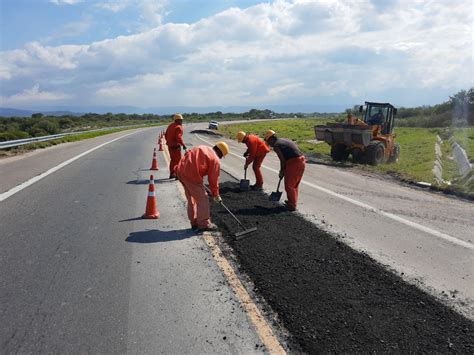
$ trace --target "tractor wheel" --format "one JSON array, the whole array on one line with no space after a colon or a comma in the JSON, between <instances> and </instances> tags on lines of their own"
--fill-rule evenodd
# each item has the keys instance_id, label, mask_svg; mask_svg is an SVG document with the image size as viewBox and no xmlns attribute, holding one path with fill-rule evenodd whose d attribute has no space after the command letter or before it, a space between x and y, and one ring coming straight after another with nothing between
<instances>
[{"instance_id":1,"label":"tractor wheel","mask_svg":"<svg viewBox=\"0 0 474 355\"><path fill-rule=\"evenodd\" d=\"M388 160L388 163L394 163L398 161L400 153L400 148L401 150L399 143L395 143L393 147L393 149L391 154Z\"/></svg>"},{"instance_id":2,"label":"tractor wheel","mask_svg":"<svg viewBox=\"0 0 474 355\"><path fill-rule=\"evenodd\" d=\"M334 161L344 161L348 159L349 153L346 149L346 146L343 144L337 144L331 147L331 156Z\"/></svg>"},{"instance_id":3,"label":"tractor wheel","mask_svg":"<svg viewBox=\"0 0 474 355\"><path fill-rule=\"evenodd\" d=\"M371 141L368 145L366 149L366 153L365 155L366 161L368 164L376 166L383 162L384 157L384 153L385 147L383 143L379 141Z\"/></svg>"},{"instance_id":4,"label":"tractor wheel","mask_svg":"<svg viewBox=\"0 0 474 355\"><path fill-rule=\"evenodd\" d=\"M364 152L360 149L356 148L352 150L352 159L353 163L359 163L363 162L364 158Z\"/></svg>"}]
</instances>

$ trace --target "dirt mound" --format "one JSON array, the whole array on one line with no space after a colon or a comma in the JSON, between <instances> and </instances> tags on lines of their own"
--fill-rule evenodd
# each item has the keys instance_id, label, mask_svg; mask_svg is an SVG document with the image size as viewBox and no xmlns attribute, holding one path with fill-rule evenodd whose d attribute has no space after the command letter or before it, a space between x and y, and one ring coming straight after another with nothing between
<instances>
[{"instance_id":1,"label":"dirt mound","mask_svg":"<svg viewBox=\"0 0 474 355\"><path fill-rule=\"evenodd\" d=\"M230 236L238 230L236 224L222 208L213 204L211 213L214 222L218 224L240 264L241 271L250 277L255 286L255 292L263 297L277 314L291 334L290 343L295 342L306 352L395 352L400 353L417 352L447 352L474 353L474 328L472 322L436 301L433 297L406 283L399 277L386 270L366 255L355 251L295 213L291 213L269 201L266 195L256 192L240 192L237 183L228 182L221 184L221 194L225 202L246 225L258 227L258 231L245 239L236 241Z\"/></svg>"}]
</instances>

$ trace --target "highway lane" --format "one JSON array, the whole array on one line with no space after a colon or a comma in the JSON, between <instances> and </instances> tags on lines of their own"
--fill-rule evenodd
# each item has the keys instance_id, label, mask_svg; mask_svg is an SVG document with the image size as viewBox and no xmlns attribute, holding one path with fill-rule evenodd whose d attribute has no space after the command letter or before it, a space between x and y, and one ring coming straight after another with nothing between
<instances>
[{"instance_id":1,"label":"highway lane","mask_svg":"<svg viewBox=\"0 0 474 355\"><path fill-rule=\"evenodd\" d=\"M324 229L342 236L346 243L369 254L375 259L397 272L406 280L416 284L471 318L474 318L474 264L473 251L474 209L472 203L446 196L404 186L394 181L385 180L368 173L357 173L346 169L308 163L300 190L300 200L299 211ZM227 139L233 153L224 159L222 165L225 170L237 177L243 176L243 156L246 146ZM279 165L278 159L274 153L270 153L264 162L265 191L269 192L276 189ZM185 141L193 145L215 143L219 138L207 135L190 135L191 130L206 128L203 123L187 126ZM248 176L254 184L253 171Z\"/></svg>"},{"instance_id":2,"label":"highway lane","mask_svg":"<svg viewBox=\"0 0 474 355\"><path fill-rule=\"evenodd\" d=\"M232 352L253 353L260 341L202 239L190 232L183 201L179 197L177 182L165 182L168 174L162 154L158 155L161 169L157 175L156 187L161 218L157 221L136 219L144 212L152 150L155 145L158 129L145 129L96 150L17 193L0 203L0 319L0 353L227 353ZM35 159L33 155L22 159L26 166ZM19 177L11 178L21 183L23 174L18 170ZM11 170L12 165L4 163L1 168ZM46 163L43 172L55 164ZM88 150L82 146L76 153Z\"/></svg>"}]
</instances>

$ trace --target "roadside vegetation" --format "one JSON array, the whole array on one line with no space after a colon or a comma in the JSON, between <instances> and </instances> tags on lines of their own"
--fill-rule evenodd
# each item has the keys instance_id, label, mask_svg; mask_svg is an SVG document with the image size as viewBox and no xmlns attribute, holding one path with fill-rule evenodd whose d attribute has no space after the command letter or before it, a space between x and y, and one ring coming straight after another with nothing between
<instances>
[{"instance_id":1,"label":"roadside vegetation","mask_svg":"<svg viewBox=\"0 0 474 355\"><path fill-rule=\"evenodd\" d=\"M57 145L62 143L73 142L93 138L114 133L126 130L137 128L138 127L131 127L129 128L121 128L99 131L82 133L80 134L67 136L52 140L43 142L35 142L30 144L26 144L21 146L8 149L0 150L0 157L6 157L27 152L32 150L41 149Z\"/></svg>"},{"instance_id":2,"label":"roadside vegetation","mask_svg":"<svg viewBox=\"0 0 474 355\"><path fill-rule=\"evenodd\" d=\"M399 107L396 117L396 140L401 144L401 154L398 163L375 166L356 165L362 169L393 175L406 181L424 181L432 184L436 184L432 171L435 158L434 147L438 134L444 142L441 146L442 151L443 179L452 183L455 189L474 194L474 182L468 183L469 177L460 177L456 163L452 157L452 149L448 141L452 136L466 151L469 159L474 163L474 88L463 90L450 97L447 101L438 105L409 108ZM347 113L359 114L357 105L343 113L277 113L267 109L253 109L243 113L224 113L220 111L202 114L198 113L182 113L186 122L203 122L212 121L246 120L249 122L232 125L221 125L220 130L230 138L235 139L236 133L241 130L262 136L266 130L272 129L278 132L280 136L294 140L306 155L324 162L331 162L329 145L315 140L314 126L334 122L345 122ZM98 114L90 113L79 116L70 115L56 116L46 116L40 113L36 113L29 117L0 117L0 141L42 136L66 132L83 131L101 128L142 124L147 125L157 125L166 124L172 120L172 115L136 114ZM0 155L46 147L51 145L94 137L115 132L118 130L108 130L65 137L54 141L35 143L18 148L11 149L9 153L0 150ZM450 188L448 183L440 188ZM250 122L256 119L265 120L258 122Z\"/></svg>"},{"instance_id":3,"label":"roadside vegetation","mask_svg":"<svg viewBox=\"0 0 474 355\"><path fill-rule=\"evenodd\" d=\"M423 107L410 109L400 108L396 117L396 140L401 146L401 153L398 163L373 166L354 164L357 168L394 176L404 181L415 182L423 181L437 186L442 189L453 190L474 195L474 182L466 183L473 174L462 178L459 173L457 164L453 157L452 147L448 140L452 137L466 150L469 160L474 163L474 96L474 88L468 91L462 91L453 96L445 103L431 107ZM338 115L331 118L325 117L314 117L302 119L282 120L267 122L253 122L223 126L221 130L227 137L234 139L239 130L256 134L262 137L266 130L272 129L278 132L279 136L288 138L296 142L304 153L309 157L317 159L322 162L333 164L330 154L330 146L323 142L319 142L315 140L314 126L326 124L328 122L341 122L345 121L345 115ZM438 136L444 141L441 145L444 183L438 184L432 172L435 160L435 145ZM356 107L349 109L345 113L357 111ZM344 163L333 163L338 164L352 165L351 161Z\"/></svg>"}]
</instances>

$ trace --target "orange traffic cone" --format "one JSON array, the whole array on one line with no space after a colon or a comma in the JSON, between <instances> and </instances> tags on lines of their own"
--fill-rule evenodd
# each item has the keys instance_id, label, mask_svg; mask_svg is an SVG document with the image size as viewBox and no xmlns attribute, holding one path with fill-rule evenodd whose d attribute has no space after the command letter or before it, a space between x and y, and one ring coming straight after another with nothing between
<instances>
[{"instance_id":1,"label":"orange traffic cone","mask_svg":"<svg viewBox=\"0 0 474 355\"><path fill-rule=\"evenodd\" d=\"M161 140L160 139L159 146L159 151L163 151L164 149L163 148L163 144Z\"/></svg>"},{"instance_id":2,"label":"orange traffic cone","mask_svg":"<svg viewBox=\"0 0 474 355\"><path fill-rule=\"evenodd\" d=\"M142 218L147 219L157 219L160 217L160 213L158 211L156 197L155 190L154 179L153 175L150 175L150 180L148 194L145 213L142 217Z\"/></svg>"},{"instance_id":3,"label":"orange traffic cone","mask_svg":"<svg viewBox=\"0 0 474 355\"><path fill-rule=\"evenodd\" d=\"M156 148L154 148L153 156L152 165L150 169L151 170L159 170L157 159L156 152ZM161 144L160 145L161 147Z\"/></svg>"}]
</instances>

